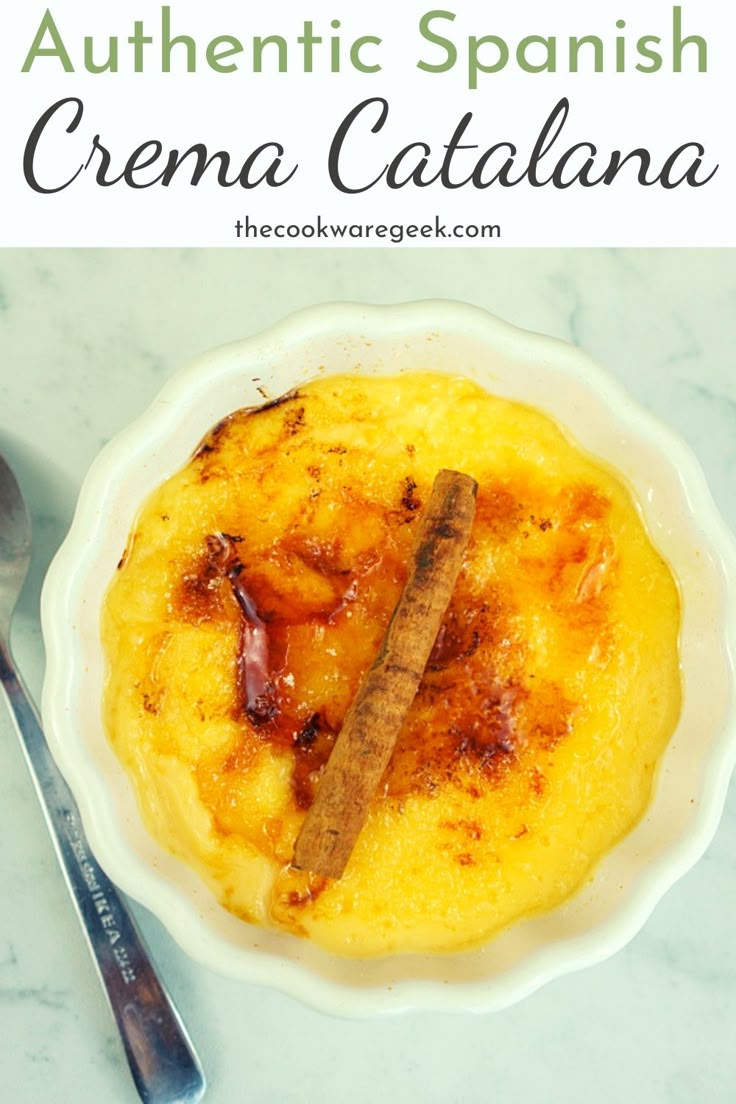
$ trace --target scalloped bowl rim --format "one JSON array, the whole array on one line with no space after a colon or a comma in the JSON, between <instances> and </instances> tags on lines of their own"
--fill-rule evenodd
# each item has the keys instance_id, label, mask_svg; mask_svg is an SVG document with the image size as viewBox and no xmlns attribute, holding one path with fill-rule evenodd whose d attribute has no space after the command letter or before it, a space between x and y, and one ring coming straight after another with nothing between
<instances>
[{"instance_id":1,"label":"scalloped bowl rim","mask_svg":"<svg viewBox=\"0 0 736 1104\"><path fill-rule=\"evenodd\" d=\"M49 745L76 798L91 847L112 879L155 914L192 958L222 974L283 991L322 1011L347 1017L414 1009L483 1012L507 1006L551 979L601 960L616 952L639 931L664 893L699 859L716 832L736 758L735 650L736 632L736 542L718 512L694 453L670 430L633 401L623 388L573 345L515 327L477 307L452 301L429 300L384 306L338 303L306 308L255 336L204 353L171 377L149 408L107 444L93 463L82 487L73 523L47 574L42 596L42 626L48 657L41 704ZM659 481L678 510L650 483L642 509L661 547L670 543L696 588L708 577L691 601L684 589L685 608L697 619L700 602L712 605L709 663L718 660L720 709L705 757L693 760L698 776L689 810L681 814L675 789L667 813L672 821L672 801L683 824L661 842L656 818L663 792L676 785L668 775L669 748L659 772L654 796L644 820L601 861L590 883L552 913L523 920L483 947L456 956L396 956L362 962L332 957L292 936L259 930L232 918L216 904L195 873L163 852L143 830L130 786L105 739L100 714L99 603L111 576L110 546L131 528L135 510L152 488L183 464L211 425L234 408L262 403L264 383L273 397L325 369L325 349L356 371L400 372L407 356L439 357L439 371L464 374L467 363L488 388L548 410L585 447L586 434L603 433L609 449L633 459L628 481L646 490L635 468L637 454L660 463ZM635 872L619 900L611 885L631 863ZM290 370L288 387L279 373L298 354L300 368ZM611 858L627 848L620 870ZM694 751L676 752L687 765ZM686 697L700 690L686 685Z\"/></svg>"}]
</instances>

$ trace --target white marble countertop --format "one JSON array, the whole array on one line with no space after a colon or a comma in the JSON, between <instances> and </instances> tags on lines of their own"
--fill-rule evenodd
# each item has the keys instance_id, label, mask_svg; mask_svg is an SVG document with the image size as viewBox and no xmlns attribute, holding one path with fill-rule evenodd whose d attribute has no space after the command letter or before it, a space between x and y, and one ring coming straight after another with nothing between
<instances>
[{"instance_id":1,"label":"white marble countertop","mask_svg":"<svg viewBox=\"0 0 736 1104\"><path fill-rule=\"evenodd\" d=\"M14 637L16 656L35 695L39 693L44 659L36 609L42 573L65 531L84 472L104 442L143 408L177 366L208 347L247 335L298 307L335 298L378 302L447 296L472 301L515 323L576 341L695 448L723 514L736 529L736 251L421 251L384 249L375 251L0 251L0 447L16 466L34 512L36 542L33 576L22 603ZM553 983L506 1012L484 1016L410 1015L370 1022L331 1020L280 995L221 979L188 960L151 916L135 908L158 964L169 983L206 1065L211 1103L264 1102L510 1102L713 1104L732 1100L736 1078L736 793L732 790L721 827L705 857L665 898L638 937L610 961ZM0 834L3 840L0 923L0 1073L3 1098L17 1104L65 1104L77 1100L134 1104L136 1095L52 852L10 721L0 708Z\"/></svg>"}]
</instances>

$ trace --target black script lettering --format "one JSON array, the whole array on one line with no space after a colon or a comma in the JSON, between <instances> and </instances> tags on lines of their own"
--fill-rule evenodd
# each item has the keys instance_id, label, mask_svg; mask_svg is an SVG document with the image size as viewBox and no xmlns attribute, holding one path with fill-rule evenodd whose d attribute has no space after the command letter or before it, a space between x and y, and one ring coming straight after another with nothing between
<instances>
[{"instance_id":1,"label":"black script lettering","mask_svg":"<svg viewBox=\"0 0 736 1104\"><path fill-rule=\"evenodd\" d=\"M672 189L685 182L693 187L701 187L713 178L717 170L717 164L704 179L698 179L697 173L702 166L702 159L705 153L705 149L700 143L688 142L677 148L665 161L660 177L662 186L668 189ZM691 149L697 151L697 155L682 175L677 179L671 180L670 175L673 171L676 163L682 154Z\"/></svg>"},{"instance_id":2,"label":"black script lettering","mask_svg":"<svg viewBox=\"0 0 736 1104\"><path fill-rule=\"evenodd\" d=\"M43 113L31 131L24 151L23 168L26 181L34 191L45 194L52 194L63 190L71 184L86 167L81 163L75 174L58 186L46 187L40 184L36 176L35 165L39 142L47 126L58 112L67 105L71 104L75 105L74 116L66 128L66 133L72 133L77 130L83 114L83 104L80 99L73 97L68 97L56 102Z\"/></svg>"},{"instance_id":3,"label":"black script lettering","mask_svg":"<svg viewBox=\"0 0 736 1104\"><path fill-rule=\"evenodd\" d=\"M113 155L98 133L94 136L87 158L67 180L51 187L39 180L36 165L41 139L57 114L67 105L74 105L74 115L66 129L67 134L78 130L84 111L83 102L73 96L58 101L44 112L32 130L25 147L23 163L25 180L34 191L45 194L60 192L71 185L83 171L93 170L96 185L108 187L122 182L133 189L145 189L157 184L167 187L187 160L192 167L188 183L196 188L210 166L217 162L217 183L221 188L239 185L244 189L252 189L262 184L276 188L287 183L297 171L298 164L287 170L283 164L285 149L279 142L266 142L256 147L235 166L229 176L232 158L228 151L221 150L210 153L204 144L196 143L183 152L176 149L166 152L158 139L148 139L137 146L126 158L120 171L113 167ZM141 173L153 167L157 175L141 180Z\"/></svg>"},{"instance_id":4,"label":"black script lettering","mask_svg":"<svg viewBox=\"0 0 736 1104\"><path fill-rule=\"evenodd\" d=\"M443 187L450 189L457 189L470 182L474 178L472 173L462 180L454 181L450 178L450 170L455 154L458 150L471 150L478 149L478 144L461 144L461 141L473 117L472 112L467 112L462 118L458 124L449 142L445 147L446 151L439 175Z\"/></svg>"},{"instance_id":5,"label":"black script lettering","mask_svg":"<svg viewBox=\"0 0 736 1104\"><path fill-rule=\"evenodd\" d=\"M369 182L353 186L347 183L347 139L361 115L375 105L379 107L378 115L369 132L375 134L385 129L389 114L389 103L378 97L363 101L350 111L338 128L330 148L329 173L332 182L340 191L350 194L365 192L383 180L386 187L395 190L410 186L422 188L438 182L445 188L453 189L469 185L481 191L496 183L503 187L513 187L525 181L534 188L549 186L565 191L575 184L585 188L613 184L627 163L638 164L636 178L639 185L650 186L657 183L667 190L685 184L698 188L713 178L717 165L706 175L703 168L704 146L693 141L682 144L657 169L650 150L637 148L625 154L618 149L605 154L591 141L580 141L565 147L561 145L561 136L570 112L569 99L562 97L547 116L525 164L515 144L509 141L498 141L476 154L474 168L463 176L453 172L455 155L481 149L478 144L465 141L467 131L474 120L472 112L467 112L458 123L450 140L443 147L444 155L436 154L426 141L410 142L400 149ZM494 172L490 162L505 154L505 159ZM691 163L683 167L687 154Z\"/></svg>"},{"instance_id":6,"label":"black script lettering","mask_svg":"<svg viewBox=\"0 0 736 1104\"><path fill-rule=\"evenodd\" d=\"M594 158L597 153L597 149L593 144L586 142L580 142L569 148L559 159L553 171L551 180L555 187L561 190L571 187L574 183L579 182L585 186L593 186L593 182L589 181L588 174L594 165ZM580 169L574 170L571 176L565 181L563 174L569 163L580 151L588 151L589 155Z\"/></svg>"},{"instance_id":7,"label":"black script lettering","mask_svg":"<svg viewBox=\"0 0 736 1104\"><path fill-rule=\"evenodd\" d=\"M354 107L343 120L337 130L330 146L328 161L328 169L330 180L337 189L348 194L357 194L368 190L376 184L385 174L387 170L387 165L372 182L359 187L349 187L342 179L340 162L344 143L353 125L365 110L373 105L381 105L378 119L370 128L371 133L378 133L383 127L388 116L389 108L388 102L380 97L373 97L363 101Z\"/></svg>"},{"instance_id":8,"label":"black script lettering","mask_svg":"<svg viewBox=\"0 0 736 1104\"><path fill-rule=\"evenodd\" d=\"M516 146L508 142L500 142L487 149L477 163L472 176L473 185L479 189L484 189L497 181L503 186L510 186L515 182L510 180L509 175L514 166L514 158L518 155ZM484 180L483 173L491 159L499 150L506 150L508 155L502 166L490 177Z\"/></svg>"},{"instance_id":9,"label":"black script lettering","mask_svg":"<svg viewBox=\"0 0 736 1104\"><path fill-rule=\"evenodd\" d=\"M92 147L84 169L89 169L96 154L99 154L99 164L95 176L96 184L105 187L109 187L123 180L132 188L139 189L149 187L149 183L138 182L133 176L134 171L146 168L155 163L161 155L163 148L161 142L155 140L147 141L135 149L128 159L123 170L118 176L108 177L112 159L109 150L102 144L99 133L93 137ZM145 153L150 149L151 153Z\"/></svg>"},{"instance_id":10,"label":"black script lettering","mask_svg":"<svg viewBox=\"0 0 736 1104\"><path fill-rule=\"evenodd\" d=\"M427 168L428 159L431 154L431 147L423 142L413 142L406 146L395 156L387 167L386 178L387 186L392 189L399 189L411 181L418 187L425 186L433 181L436 177L426 181L423 178L423 170ZM413 152L417 152L421 155L417 164L411 169L405 177L400 178L398 174L404 167L404 160L410 160Z\"/></svg>"},{"instance_id":11,"label":"black script lettering","mask_svg":"<svg viewBox=\"0 0 736 1104\"><path fill-rule=\"evenodd\" d=\"M544 124L533 149L528 167L515 183L527 177L531 186L540 187L551 182L553 177L549 177L545 180L540 180L537 175L537 167L542 158L547 154L558 138L566 122L569 112L569 100L564 96L557 103Z\"/></svg>"},{"instance_id":12,"label":"black script lettering","mask_svg":"<svg viewBox=\"0 0 736 1104\"><path fill-rule=\"evenodd\" d=\"M637 182L644 186L649 186L657 182L659 176L649 179L647 173L651 165L651 155L649 151L643 148L638 148L624 155L618 149L612 152L609 163L603 175L588 186L602 182L607 185L612 184L622 167L630 161L639 161L639 167L637 173Z\"/></svg>"}]
</instances>

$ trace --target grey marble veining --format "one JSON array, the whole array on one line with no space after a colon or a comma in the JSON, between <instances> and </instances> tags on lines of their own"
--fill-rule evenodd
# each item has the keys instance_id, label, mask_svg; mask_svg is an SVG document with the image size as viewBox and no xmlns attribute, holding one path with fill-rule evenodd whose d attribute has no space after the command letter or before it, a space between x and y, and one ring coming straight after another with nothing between
<instances>
[{"instance_id":1,"label":"grey marble veining","mask_svg":"<svg viewBox=\"0 0 736 1104\"><path fill-rule=\"evenodd\" d=\"M16 654L34 694L40 689L44 655L36 618L40 579L68 524L84 471L106 440L144 409L166 378L181 364L208 347L248 335L298 307L335 298L381 302L429 297L457 298L477 303L519 325L575 341L623 383L638 400L681 434L697 452L723 516L736 528L736 253L732 251L420 251L383 249L359 251L0 251L0 446L15 463L32 506L37 541L32 574L22 601L15 634ZM418 1101L422 1104L487 1101L586 1104L724 1104L734 1099L736 1080L736 799L732 788L721 827L705 857L663 900L640 935L612 960L549 985L520 1004L495 1016L410 1015L372 1023L330 1020L282 996L216 977L185 958L152 916L136 911L208 1068L212 1103L327 1104ZM81 1099L131 1104L136 1101L97 982L63 886L9 722L0 711L0 831L3 841L0 929L0 1063L4 1098L16 1104L64 1104Z\"/></svg>"}]
</instances>

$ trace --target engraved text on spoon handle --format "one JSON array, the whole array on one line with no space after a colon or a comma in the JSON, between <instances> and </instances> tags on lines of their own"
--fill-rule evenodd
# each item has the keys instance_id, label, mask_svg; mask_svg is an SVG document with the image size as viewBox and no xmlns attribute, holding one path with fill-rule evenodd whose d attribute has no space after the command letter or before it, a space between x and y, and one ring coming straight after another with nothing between
<instances>
[{"instance_id":1,"label":"engraved text on spoon handle","mask_svg":"<svg viewBox=\"0 0 736 1104\"><path fill-rule=\"evenodd\" d=\"M121 897L92 854L85 838L76 804L49 751L36 711L19 677L5 645L0 640L0 680L11 709L63 871L124 1043L132 1074L141 1098L154 1104L179 1101L192 1103L200 1099L204 1090L203 1076L184 1028L153 967L136 925Z\"/></svg>"}]
</instances>

